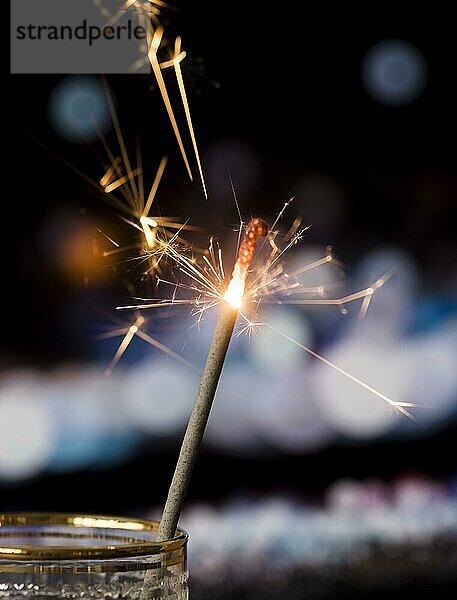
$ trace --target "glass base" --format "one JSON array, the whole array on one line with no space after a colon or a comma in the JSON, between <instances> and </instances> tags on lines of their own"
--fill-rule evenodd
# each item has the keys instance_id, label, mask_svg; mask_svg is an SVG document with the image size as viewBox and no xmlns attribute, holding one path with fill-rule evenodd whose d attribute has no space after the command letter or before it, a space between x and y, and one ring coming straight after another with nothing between
<instances>
[{"instance_id":1,"label":"glass base","mask_svg":"<svg viewBox=\"0 0 457 600\"><path fill-rule=\"evenodd\" d=\"M41 515L0 515L0 599L20 600L25 598L68 599L188 600L186 557L187 534L180 529L174 539L159 543L155 541L158 523L118 517L49 514Z\"/></svg>"}]
</instances>

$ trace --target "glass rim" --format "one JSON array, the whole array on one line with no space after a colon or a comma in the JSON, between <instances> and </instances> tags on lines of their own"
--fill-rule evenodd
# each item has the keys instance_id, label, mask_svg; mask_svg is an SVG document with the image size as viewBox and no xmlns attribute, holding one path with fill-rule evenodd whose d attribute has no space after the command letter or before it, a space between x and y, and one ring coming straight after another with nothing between
<instances>
[{"instance_id":1,"label":"glass rim","mask_svg":"<svg viewBox=\"0 0 457 600\"><path fill-rule=\"evenodd\" d=\"M85 561L148 556L174 552L184 548L188 539L188 533L182 529L178 527L175 537L161 542L157 542L145 539L121 538L129 543L118 544L108 543L104 546L75 546L65 545L59 546L19 545L5 545L1 538L8 536L10 532L2 537L2 527L17 527L19 532L21 527L32 526L39 527L66 526L73 526L76 530L81 529L117 530L124 533L132 532L149 534L158 530L159 522L134 518L105 515L82 514L74 513L31 513L0 513L0 560L7 560L11 562L22 561L30 562L35 561L56 561L81 560Z\"/></svg>"}]
</instances>

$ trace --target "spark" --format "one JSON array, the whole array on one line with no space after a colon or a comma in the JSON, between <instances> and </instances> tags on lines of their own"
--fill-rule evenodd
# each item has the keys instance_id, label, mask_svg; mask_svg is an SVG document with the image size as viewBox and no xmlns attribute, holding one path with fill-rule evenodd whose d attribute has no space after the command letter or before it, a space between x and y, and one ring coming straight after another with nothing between
<instances>
[{"instance_id":1,"label":"spark","mask_svg":"<svg viewBox=\"0 0 457 600\"><path fill-rule=\"evenodd\" d=\"M107 257L120 254L128 250L138 249L138 244L131 244L133 245L126 246L122 246L121 248L120 244L116 249L103 252L103 257Z\"/></svg>"},{"instance_id":2,"label":"spark","mask_svg":"<svg viewBox=\"0 0 457 600\"><path fill-rule=\"evenodd\" d=\"M360 309L359 317L362 321L365 318L373 296L371 293L370 295L368 295L364 298Z\"/></svg>"},{"instance_id":3,"label":"spark","mask_svg":"<svg viewBox=\"0 0 457 600\"><path fill-rule=\"evenodd\" d=\"M254 334L260 331L268 323L260 321L256 321L252 318L248 318L244 313L240 311L241 316L245 322L245 325L240 327L236 333L236 337L241 337L242 335L246 335L250 338Z\"/></svg>"},{"instance_id":4,"label":"spark","mask_svg":"<svg viewBox=\"0 0 457 600\"><path fill-rule=\"evenodd\" d=\"M197 144L188 102L180 64L182 59L180 58L182 54L181 51L181 38L177 36L175 43L175 56L173 59L173 64L180 92L185 113L192 142L196 159L205 198L208 199L207 190L202 168Z\"/></svg>"},{"instance_id":5,"label":"spark","mask_svg":"<svg viewBox=\"0 0 457 600\"><path fill-rule=\"evenodd\" d=\"M119 165L121 161L120 157L117 157L114 164L109 167L106 171L104 175L100 180L100 185L102 188L106 188L106 187L112 179L113 177L116 173L119 167Z\"/></svg>"},{"instance_id":6,"label":"spark","mask_svg":"<svg viewBox=\"0 0 457 600\"><path fill-rule=\"evenodd\" d=\"M105 257L112 256L138 247L145 253L141 259L148 262L149 266L145 274L161 272L160 262L164 255L162 250L163 246L156 242L159 238L164 242L186 243L180 238L175 238L172 231L195 230L199 228L181 223L177 217L150 215L167 165L167 155L161 158L148 195L145 200L142 163L140 148L137 143L136 165L132 165L132 161L129 156L109 88L105 80L103 80L104 88L121 156L117 158L101 134L100 139L110 162L98 184L69 165L74 170L99 191L101 187L105 199L109 194L109 202L120 211L119 218L142 234L144 241L134 245L123 246L117 245L116 250L103 252ZM116 196L119 191L123 198Z\"/></svg>"},{"instance_id":7,"label":"spark","mask_svg":"<svg viewBox=\"0 0 457 600\"><path fill-rule=\"evenodd\" d=\"M105 375L110 376L116 366L119 362L134 338L136 336L175 360L183 364L187 367L195 371L200 370L183 357L172 350L167 346L149 335L142 329L147 320L141 315L136 318L134 323L126 328L115 330L99 336L99 339L105 339L115 337L122 335L124 336L117 349L109 365L105 371Z\"/></svg>"},{"instance_id":8,"label":"spark","mask_svg":"<svg viewBox=\"0 0 457 600\"><path fill-rule=\"evenodd\" d=\"M193 178L178 126L163 77L157 55L162 39L164 31L162 26L158 25L152 33L152 38L148 53L148 57L159 87L177 142L190 179L192 182Z\"/></svg>"},{"instance_id":9,"label":"spark","mask_svg":"<svg viewBox=\"0 0 457 600\"><path fill-rule=\"evenodd\" d=\"M176 37L174 51L172 57L168 60L159 62L158 53L162 43L164 33L164 29L160 22L155 23L156 27L153 28L151 22L146 22L146 28L148 40L148 47L147 58L149 61L156 79L176 139L187 171L191 181L193 181L193 177L178 124L167 89L164 79L161 71L173 66L177 82L197 165L204 195L207 200L208 194L199 152L183 75L181 65L187 54L181 48L182 41L180 36ZM141 60L133 66L134 70L145 61Z\"/></svg>"},{"instance_id":10,"label":"spark","mask_svg":"<svg viewBox=\"0 0 457 600\"><path fill-rule=\"evenodd\" d=\"M308 299L286 300L282 301L283 304L312 305L329 305L342 306L356 300L363 299L362 307L361 309L363 316L365 316L372 298L376 291L381 287L389 280L394 271L390 270L377 280L370 286L359 291L342 297L331 299L326 298L316 299ZM326 262L330 262L328 255L324 260ZM322 264L322 260L320 260L313 264ZM321 293L324 293L324 288L321 288ZM303 272L303 270L299 268L299 272Z\"/></svg>"},{"instance_id":11,"label":"spark","mask_svg":"<svg viewBox=\"0 0 457 600\"><path fill-rule=\"evenodd\" d=\"M134 337L138 332L140 327L142 326L145 320L143 316L139 316L134 323L127 330L124 337L121 342L109 366L105 371L105 375L110 376L114 368L118 363L121 358L124 354Z\"/></svg>"},{"instance_id":12,"label":"spark","mask_svg":"<svg viewBox=\"0 0 457 600\"><path fill-rule=\"evenodd\" d=\"M187 300L169 299L171 300L163 299L148 299L145 304L138 304L117 306L116 310L144 309L155 308L159 308L173 306L194 304L194 301Z\"/></svg>"},{"instance_id":13,"label":"spark","mask_svg":"<svg viewBox=\"0 0 457 600\"><path fill-rule=\"evenodd\" d=\"M230 172L228 172L228 175L232 193L234 201L237 211L239 219L238 236L236 248L236 256L238 255L239 249L241 242L242 231L244 226L244 221L241 212L236 192L235 188Z\"/></svg>"},{"instance_id":14,"label":"spark","mask_svg":"<svg viewBox=\"0 0 457 600\"><path fill-rule=\"evenodd\" d=\"M104 192L108 194L114 190L120 187L137 175L141 174L141 169L137 168L131 171L117 180L104 187Z\"/></svg>"},{"instance_id":15,"label":"spark","mask_svg":"<svg viewBox=\"0 0 457 600\"><path fill-rule=\"evenodd\" d=\"M111 243L117 248L121 247L120 246L115 240L110 237L100 229L98 228L97 227L97 231L102 235ZM105 256L105 252L103 255Z\"/></svg>"},{"instance_id":16,"label":"spark","mask_svg":"<svg viewBox=\"0 0 457 600\"><path fill-rule=\"evenodd\" d=\"M127 180L131 188L131 193L134 198L138 198L138 190L135 181L128 153L126 147L113 101L106 79L102 79L102 81L111 117L119 146L121 151L122 159L128 174Z\"/></svg>"},{"instance_id":17,"label":"spark","mask_svg":"<svg viewBox=\"0 0 457 600\"><path fill-rule=\"evenodd\" d=\"M208 249L200 261L190 254L188 246L181 248L175 243L175 237L168 240L157 239L156 243L161 253L174 263L181 274L188 279L188 283L178 280L168 281L161 278L157 281L177 289L193 292L194 296L186 299L149 299L137 305L119 306L118 309L153 308L164 306L189 305L194 307L194 313L199 315L224 300L237 307L245 304L246 308L253 307L257 310L260 303L308 305L335 305L343 309L348 303L369 298L388 280L393 272L388 272L370 286L357 292L334 298L327 298L327 292L338 284L324 286L320 285L307 287L303 286L298 279L299 275L327 264L342 265L333 256L329 247L326 255L289 273L285 270L284 258L301 237L302 230L297 219L287 235L285 247L281 248L276 242L279 232L268 229L261 220L258 226L269 239L271 251L260 267L253 268L251 262L258 234L251 230L252 222L247 227L247 238L239 245L238 256L231 281L226 286L222 250L213 235L210 239ZM275 221L282 217L284 210L290 204L290 200L284 206ZM310 293L314 298L295 297ZM366 301L362 308L365 314L368 307ZM254 270L252 278L247 276Z\"/></svg>"},{"instance_id":18,"label":"spark","mask_svg":"<svg viewBox=\"0 0 457 600\"><path fill-rule=\"evenodd\" d=\"M161 9L172 9L172 6L160 0L126 0L119 8L116 12L111 13L105 6L102 0L93 0L102 15L108 19L108 20L105 26L110 26L116 24L130 8L134 8L139 17L149 16L152 19L156 19L161 13Z\"/></svg>"},{"instance_id":19,"label":"spark","mask_svg":"<svg viewBox=\"0 0 457 600\"><path fill-rule=\"evenodd\" d=\"M168 159L167 156L163 156L157 170L156 175L142 213L143 218L144 217L148 216L151 209L152 204L156 196L157 192L159 186L167 164Z\"/></svg>"},{"instance_id":20,"label":"spark","mask_svg":"<svg viewBox=\"0 0 457 600\"><path fill-rule=\"evenodd\" d=\"M136 335L151 345L158 349L172 358L183 364L189 368L197 372L200 372L200 369L196 367L191 363L175 352L157 340L153 338L143 331L138 330Z\"/></svg>"},{"instance_id":21,"label":"spark","mask_svg":"<svg viewBox=\"0 0 457 600\"><path fill-rule=\"evenodd\" d=\"M409 402L396 401L381 392L332 362L308 347L302 344L285 333L268 323L268 327L275 332L315 358L338 372L345 377L383 400L389 405L405 416L414 421L416 421L415 417L405 408L415 408L419 405Z\"/></svg>"},{"instance_id":22,"label":"spark","mask_svg":"<svg viewBox=\"0 0 457 600\"><path fill-rule=\"evenodd\" d=\"M175 53L173 57L169 60L161 62L160 65L161 69L163 70L168 68L173 67L178 63L182 62L187 55L186 51L182 51L178 54Z\"/></svg>"}]
</instances>

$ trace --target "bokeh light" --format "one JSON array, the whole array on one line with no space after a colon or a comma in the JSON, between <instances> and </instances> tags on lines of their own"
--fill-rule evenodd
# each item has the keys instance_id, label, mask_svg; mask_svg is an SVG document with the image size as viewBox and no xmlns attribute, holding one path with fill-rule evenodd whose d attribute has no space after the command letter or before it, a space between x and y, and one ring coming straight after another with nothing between
<instances>
[{"instance_id":1,"label":"bokeh light","mask_svg":"<svg viewBox=\"0 0 457 600\"><path fill-rule=\"evenodd\" d=\"M362 61L362 80L366 90L378 103L388 106L397 107L406 105L414 101L422 94L427 82L427 65L424 57L418 48L406 40L396 39L389 39L378 43L369 50Z\"/></svg>"},{"instance_id":2,"label":"bokeh light","mask_svg":"<svg viewBox=\"0 0 457 600\"><path fill-rule=\"evenodd\" d=\"M279 375L284 372L297 370L306 358L302 350L277 334L270 326L275 328L306 345L311 345L313 341L313 333L310 321L293 308L285 312L280 306L273 305L265 308L262 312L262 320L266 325L260 325L258 330L248 340L249 357L253 364L262 369L272 371Z\"/></svg>"},{"instance_id":3,"label":"bokeh light","mask_svg":"<svg viewBox=\"0 0 457 600\"><path fill-rule=\"evenodd\" d=\"M301 569L309 575L311 566L320 570L322 578L328 577L329 569L347 568L369 557L379 558L393 552L397 555L402 544L408 548L408 553L425 560L424 544L457 531L457 499L451 492L449 485L441 485L426 479L403 477L391 485L371 479L361 481L345 479L335 481L327 490L324 508L309 505L285 495L269 495L252 499L241 497L229 500L216 508L208 504L198 503L183 512L183 526L189 531L192 542L192 551L189 556L192 575L197 580L225 583L231 579L237 583L259 577ZM370 563L370 575L375 576L376 563Z\"/></svg>"},{"instance_id":4,"label":"bokeh light","mask_svg":"<svg viewBox=\"0 0 457 600\"><path fill-rule=\"evenodd\" d=\"M261 409L257 416L257 429L273 448L279 449L283 452L297 454L313 452L325 447L333 440L334 434L327 422L317 402L310 368L308 364L304 364L292 373L276 373L272 370L265 371L260 378L260 384L257 389L262 393Z\"/></svg>"},{"instance_id":5,"label":"bokeh light","mask_svg":"<svg viewBox=\"0 0 457 600\"><path fill-rule=\"evenodd\" d=\"M98 78L86 76L68 76L63 79L54 89L49 98L48 112L51 125L60 136L71 142L78 143L90 143L96 140L111 128L111 120L107 103L102 85Z\"/></svg>"},{"instance_id":6,"label":"bokeh light","mask_svg":"<svg viewBox=\"0 0 457 600\"><path fill-rule=\"evenodd\" d=\"M258 435L256 421L262 409L263 399L261 394L257 392L261 378L257 370L242 363L228 364L224 369L224 376L220 383L212 410L211 417L206 430L205 439L211 446L225 452L241 455L245 454L252 455L262 451L265 447ZM250 392L256 390L255 394Z\"/></svg>"},{"instance_id":7,"label":"bokeh light","mask_svg":"<svg viewBox=\"0 0 457 600\"><path fill-rule=\"evenodd\" d=\"M116 379L107 378L95 370L66 368L56 372L48 387L46 399L52 411L58 434L52 458L48 467L53 471L64 472L97 467L103 465L115 464L130 455L135 447L135 440L132 431L125 427L125 418L121 409L120 385Z\"/></svg>"},{"instance_id":8,"label":"bokeh light","mask_svg":"<svg viewBox=\"0 0 457 600\"><path fill-rule=\"evenodd\" d=\"M52 414L43 398L42 380L36 373L13 371L7 377L3 377L0 381L0 422L1 426L0 443L0 480L13 481L18 481L32 477L42 472L48 466L54 447L57 432L54 426Z\"/></svg>"},{"instance_id":9,"label":"bokeh light","mask_svg":"<svg viewBox=\"0 0 457 600\"><path fill-rule=\"evenodd\" d=\"M97 225L89 216L78 214L78 210L74 206L74 210L59 208L48 214L38 233L38 241L42 254L48 265L59 270L68 282L75 284L98 281L106 279L109 275L100 242L100 235L97 231Z\"/></svg>"},{"instance_id":10,"label":"bokeh light","mask_svg":"<svg viewBox=\"0 0 457 600\"><path fill-rule=\"evenodd\" d=\"M153 360L149 358L140 362L126 374L122 384L122 403L124 412L131 424L139 430L152 434L165 436L179 432L184 426L187 421L198 384L198 375L170 359L157 359Z\"/></svg>"},{"instance_id":11,"label":"bokeh light","mask_svg":"<svg viewBox=\"0 0 457 600\"><path fill-rule=\"evenodd\" d=\"M322 365L315 365L316 392L320 406L324 413L329 424L339 433L355 439L369 439L383 435L393 428L399 418L399 414L389 404L347 378L335 370ZM335 364L382 392L395 401L403 401L407 398L411 378L410 365L398 345L384 341L375 345L365 339L354 336L327 350L326 357Z\"/></svg>"},{"instance_id":12,"label":"bokeh light","mask_svg":"<svg viewBox=\"0 0 457 600\"><path fill-rule=\"evenodd\" d=\"M411 401L424 405L424 409L420 415L420 422L424 425L436 424L450 417L457 410L457 371L456 367L457 345L457 322L449 319L439 329L428 335L418 336L413 336L408 340L406 354L411 358L413 375L411 380L410 395Z\"/></svg>"}]
</instances>

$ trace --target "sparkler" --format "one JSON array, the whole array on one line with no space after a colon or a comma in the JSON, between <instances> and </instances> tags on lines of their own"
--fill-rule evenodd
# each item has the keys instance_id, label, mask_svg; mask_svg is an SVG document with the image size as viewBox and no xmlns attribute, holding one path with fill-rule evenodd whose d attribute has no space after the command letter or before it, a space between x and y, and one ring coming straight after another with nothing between
<instances>
[{"instance_id":1,"label":"sparkler","mask_svg":"<svg viewBox=\"0 0 457 600\"><path fill-rule=\"evenodd\" d=\"M409 409L417 405L407 402L395 401L273 326L258 320L260 305L267 303L334 306L345 312L347 304L362 300L360 315L363 318L376 291L383 286L392 274L388 272L366 288L338 297L328 297L330 286L304 287L300 281L300 275L328 264L340 265L329 248L324 256L290 272L286 271L284 259L288 252L302 240L307 228L301 226L301 219L297 219L283 237L276 227L291 201L286 202L270 229L258 218L249 223L244 240L239 246L238 257L230 281L227 286L221 248L215 239L211 238L208 249L200 261L196 259L191 247L180 238L181 231L190 227L186 224L173 223L176 233L160 236L157 218L149 215L166 163L166 158L162 159L148 198L139 204L137 199L142 198L142 183L136 187L135 177L141 182L141 168L133 168L126 158L125 145L117 127L118 138L127 174L119 171L119 162L114 157L100 182L107 193L123 188L129 205L135 207L135 220L125 220L142 233L145 241L143 252L146 259L155 259L154 271L158 284L173 287L173 293L170 297L142 300L138 304L116 307L120 309L155 309L163 307L191 306L193 314L201 319L207 310L220 305L220 313L208 354L199 389L186 430L157 535L158 542L174 536L186 492L201 443L238 315L243 323L238 335L255 331L258 327L267 326L315 358L384 401L397 411L412 419ZM145 338L146 334L142 331L143 320L138 324L138 319L127 329L108 370L111 371L135 336ZM186 278L184 282L163 276L156 267L162 258L170 260ZM147 572L142 600L148 598L148 582L155 577ZM178 289L193 293L191 298L181 298L177 296ZM255 262L254 253L257 246L261 257ZM242 221L240 217L239 241L241 237ZM259 236L264 238L263 244L258 244ZM178 354L173 356L179 360L184 361Z\"/></svg>"},{"instance_id":2,"label":"sparkler","mask_svg":"<svg viewBox=\"0 0 457 600\"><path fill-rule=\"evenodd\" d=\"M224 286L225 279L221 248L211 239L208 251L201 264L189 258L172 245L164 249L190 281L188 284L161 280L166 284L192 291L197 295L192 299L179 299L175 296L139 305L142 309L191 304L199 318L209 308L221 304L219 317L211 343L199 388L186 429L157 534L157 541L171 539L175 534L186 493L197 457L238 315L246 322L241 331L249 333L259 325L265 325L255 321L255 315L260 303L270 301L301 304L306 302L302 299L294 299L292 295L300 291L324 296L326 291L322 286L304 289L297 279L301 274L329 263L337 263L329 249L325 256L290 273L286 273L282 260L286 252L301 240L307 228L300 228L301 220L296 220L287 234L282 249L278 244L279 232L275 229L269 229L262 219L254 219L247 226L245 236L238 250L238 256L228 286ZM404 415L413 418L408 409L415 407L413 403L395 401L276 328L267 324L275 332L361 387L374 394ZM310 304L328 304L342 307L361 298L363 314L368 309L366 298L371 299L373 295L387 280L391 273L387 273L370 286L355 293L332 299L325 298L309 299ZM256 255L265 247L270 251L258 271L253 270L254 254L260 238L265 238ZM157 573L146 572L141 600L149 600L149 591L156 585ZM290 202L286 202L273 225L275 227ZM254 317L247 317L247 310L254 305ZM278 301L279 293L286 296Z\"/></svg>"},{"instance_id":3,"label":"sparkler","mask_svg":"<svg viewBox=\"0 0 457 600\"><path fill-rule=\"evenodd\" d=\"M245 237L239 249L238 256L229 285L225 294L219 317L212 340L196 397L184 436L175 470L165 504L156 538L158 542L173 538L175 534L187 490L200 447L232 335L243 297L247 278L259 237L267 235L267 225L260 219L253 219L247 227ZM149 600L157 581L157 572L146 571L143 588L141 594L141 600ZM219 280L218 272L214 268L213 272Z\"/></svg>"},{"instance_id":4,"label":"sparkler","mask_svg":"<svg viewBox=\"0 0 457 600\"><path fill-rule=\"evenodd\" d=\"M231 280L226 291L218 320L208 354L206 363L201 379L199 388L184 437L176 467L165 505L157 536L159 542L174 536L192 471L196 460L220 377L228 348L242 301L249 269L252 262L258 238L267 235L267 225L260 219L253 219L248 225L244 240L240 247L237 261L234 268Z\"/></svg>"}]
</instances>

